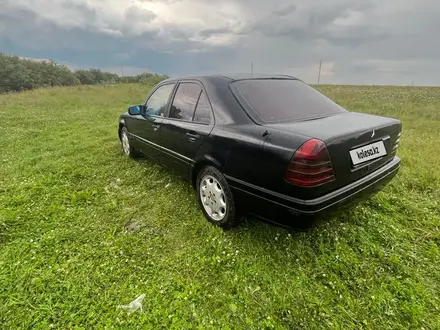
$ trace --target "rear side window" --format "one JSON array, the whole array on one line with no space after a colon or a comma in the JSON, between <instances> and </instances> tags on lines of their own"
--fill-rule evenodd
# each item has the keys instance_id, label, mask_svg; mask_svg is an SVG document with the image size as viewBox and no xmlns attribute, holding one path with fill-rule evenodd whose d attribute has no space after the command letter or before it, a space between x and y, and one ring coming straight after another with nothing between
<instances>
[{"instance_id":1,"label":"rear side window","mask_svg":"<svg viewBox=\"0 0 440 330\"><path fill-rule=\"evenodd\" d=\"M306 84L298 80L288 79L252 79L248 80L240 80L236 81L231 84L232 90L246 111L250 112L251 117L256 117L261 121L268 123L288 121L296 121L322 117L343 113L347 111L319 92Z\"/></svg>"},{"instance_id":2,"label":"rear side window","mask_svg":"<svg viewBox=\"0 0 440 330\"><path fill-rule=\"evenodd\" d=\"M192 121L193 116L195 108L201 92L201 88L198 84L194 83L181 83L179 85L172 104L170 111L169 117L181 120Z\"/></svg>"},{"instance_id":3,"label":"rear side window","mask_svg":"<svg viewBox=\"0 0 440 330\"><path fill-rule=\"evenodd\" d=\"M195 112L194 117L194 122L209 124L210 122L210 106L207 98L205 94L205 92L202 92L199 99Z\"/></svg>"}]
</instances>

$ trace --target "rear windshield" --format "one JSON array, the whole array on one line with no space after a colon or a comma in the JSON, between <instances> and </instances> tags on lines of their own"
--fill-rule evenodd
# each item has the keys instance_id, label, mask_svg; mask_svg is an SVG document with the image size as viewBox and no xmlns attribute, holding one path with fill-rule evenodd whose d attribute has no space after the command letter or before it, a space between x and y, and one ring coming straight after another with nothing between
<instances>
[{"instance_id":1,"label":"rear windshield","mask_svg":"<svg viewBox=\"0 0 440 330\"><path fill-rule=\"evenodd\" d=\"M298 80L288 79L251 79L249 80L240 80L232 82L231 86L233 91L246 110L253 112L262 121L268 123L288 121L296 121L329 116L336 114L347 112L347 111L319 92L306 84Z\"/></svg>"}]
</instances>

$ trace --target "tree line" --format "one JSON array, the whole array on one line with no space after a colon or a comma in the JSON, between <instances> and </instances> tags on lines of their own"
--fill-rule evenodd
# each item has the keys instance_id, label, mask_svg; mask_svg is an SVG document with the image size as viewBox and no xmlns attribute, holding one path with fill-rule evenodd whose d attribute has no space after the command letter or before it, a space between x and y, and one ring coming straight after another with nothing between
<instances>
[{"instance_id":1,"label":"tree line","mask_svg":"<svg viewBox=\"0 0 440 330\"><path fill-rule=\"evenodd\" d=\"M53 60L48 60L40 61L27 59L0 53L0 93L19 91L56 86L67 86L82 85L105 84L130 83L135 83L156 84L168 77L165 75L160 75L149 73L144 73L134 76L125 76L121 77L116 74L102 71L98 69L80 70L72 71L64 65L62 65Z\"/></svg>"}]
</instances>

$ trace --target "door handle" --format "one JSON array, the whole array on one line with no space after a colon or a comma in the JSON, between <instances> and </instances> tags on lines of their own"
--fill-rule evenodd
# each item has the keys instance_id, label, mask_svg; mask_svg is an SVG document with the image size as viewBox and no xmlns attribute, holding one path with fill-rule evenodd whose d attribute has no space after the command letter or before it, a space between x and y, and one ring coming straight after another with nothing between
<instances>
[{"instance_id":1,"label":"door handle","mask_svg":"<svg viewBox=\"0 0 440 330\"><path fill-rule=\"evenodd\" d=\"M152 124L153 130L156 131L160 128L160 125L158 124Z\"/></svg>"},{"instance_id":2,"label":"door handle","mask_svg":"<svg viewBox=\"0 0 440 330\"><path fill-rule=\"evenodd\" d=\"M198 138L199 140L200 135L196 133L192 132L187 132L186 135L187 135L190 142L195 142Z\"/></svg>"}]
</instances>

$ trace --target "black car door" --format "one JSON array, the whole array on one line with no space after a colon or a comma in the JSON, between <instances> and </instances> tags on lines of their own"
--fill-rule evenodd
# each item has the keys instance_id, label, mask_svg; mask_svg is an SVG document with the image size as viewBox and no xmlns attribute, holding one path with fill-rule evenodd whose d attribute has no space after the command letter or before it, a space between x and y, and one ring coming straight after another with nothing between
<instances>
[{"instance_id":1,"label":"black car door","mask_svg":"<svg viewBox=\"0 0 440 330\"><path fill-rule=\"evenodd\" d=\"M186 176L189 174L189 170L193 165L197 150L209 136L214 124L210 103L202 85L198 82L194 81L181 81L177 87L170 108L161 125L161 144L163 148L161 156L161 160L165 165L178 171L181 175Z\"/></svg>"},{"instance_id":2,"label":"black car door","mask_svg":"<svg viewBox=\"0 0 440 330\"><path fill-rule=\"evenodd\" d=\"M161 150L159 146L160 142L160 129L175 84L171 83L158 86L149 96L142 110L141 115L133 116L134 117L130 126L129 131L135 139L134 147L149 157L158 160Z\"/></svg>"}]
</instances>

